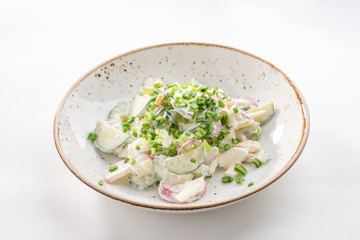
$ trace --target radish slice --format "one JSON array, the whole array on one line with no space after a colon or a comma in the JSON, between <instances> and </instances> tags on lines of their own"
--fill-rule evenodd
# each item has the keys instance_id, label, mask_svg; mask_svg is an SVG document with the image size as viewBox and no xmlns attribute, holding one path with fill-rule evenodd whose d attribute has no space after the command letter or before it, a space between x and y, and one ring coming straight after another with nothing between
<instances>
[{"instance_id":1,"label":"radish slice","mask_svg":"<svg viewBox=\"0 0 360 240\"><path fill-rule=\"evenodd\" d=\"M220 121L218 121L214 123L212 133L213 137L215 138L219 136L220 132L222 126Z\"/></svg>"},{"instance_id":2,"label":"radish slice","mask_svg":"<svg viewBox=\"0 0 360 240\"><path fill-rule=\"evenodd\" d=\"M184 148L186 152L189 152L195 149L192 147L193 143L196 147L196 148L202 145L202 142L198 140L191 140L187 142L182 146L182 147L178 149L178 155L180 155L184 153Z\"/></svg>"},{"instance_id":3,"label":"radish slice","mask_svg":"<svg viewBox=\"0 0 360 240\"><path fill-rule=\"evenodd\" d=\"M106 170L105 175L105 179L107 183L110 183L118 179L128 175L129 173L130 175L131 170L130 166L131 166L129 162L128 163L124 163L124 161L121 161L119 162L115 164L115 165L119 168L114 171L110 172L109 170Z\"/></svg>"},{"instance_id":4,"label":"radish slice","mask_svg":"<svg viewBox=\"0 0 360 240\"><path fill-rule=\"evenodd\" d=\"M195 201L202 197L206 191L207 187L207 183L202 177L194 180L185 182L184 184L180 184L174 185L172 186L161 181L158 188L159 196L166 201L173 203L187 203Z\"/></svg>"},{"instance_id":5,"label":"radish slice","mask_svg":"<svg viewBox=\"0 0 360 240\"><path fill-rule=\"evenodd\" d=\"M142 165L144 164L141 164L148 160L152 161L151 160L151 158L148 154L144 153L140 153L133 159L135 159L135 163L133 164L130 164L130 167L133 172L140 177L151 174L152 172L152 168L145 167L149 164ZM129 162L131 163L131 161Z\"/></svg>"},{"instance_id":6,"label":"radish slice","mask_svg":"<svg viewBox=\"0 0 360 240\"><path fill-rule=\"evenodd\" d=\"M213 148L206 154L204 161L204 164L209 165L218 157L219 152L219 148L215 147L211 147Z\"/></svg>"}]
</instances>

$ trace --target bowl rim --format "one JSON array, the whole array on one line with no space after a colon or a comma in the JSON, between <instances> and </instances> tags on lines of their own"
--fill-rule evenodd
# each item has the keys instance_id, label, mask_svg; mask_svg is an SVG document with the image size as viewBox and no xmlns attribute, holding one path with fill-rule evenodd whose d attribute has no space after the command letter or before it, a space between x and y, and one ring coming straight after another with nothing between
<instances>
[{"instance_id":1,"label":"bowl rim","mask_svg":"<svg viewBox=\"0 0 360 240\"><path fill-rule=\"evenodd\" d=\"M272 184L287 172L294 164L302 153L307 141L310 129L310 120L309 111L304 97L297 86L289 78L286 74L269 62L248 52L235 48L216 44L193 42L177 42L173 43L169 43L154 45L133 50L116 56L94 67L82 76L70 87L57 109L54 120L53 129L53 135L56 148L61 158L64 163L74 175L84 183L95 190L113 199L136 206L158 210L182 211L197 210L218 207L239 201L248 197L258 192ZM272 68L282 74L292 88L293 88L302 110L303 124L301 139L295 152L282 169L264 183L255 188L251 191L231 199L216 203L207 204L196 206L185 206L179 205L169 206L165 206L149 204L133 201L123 198L104 190L98 185L91 182L74 167L63 151L60 141L59 130L59 118L66 102L72 91L86 78L96 70L120 58L139 52L151 49L164 47L179 46L196 46L222 48L244 54L268 64Z\"/></svg>"}]
</instances>

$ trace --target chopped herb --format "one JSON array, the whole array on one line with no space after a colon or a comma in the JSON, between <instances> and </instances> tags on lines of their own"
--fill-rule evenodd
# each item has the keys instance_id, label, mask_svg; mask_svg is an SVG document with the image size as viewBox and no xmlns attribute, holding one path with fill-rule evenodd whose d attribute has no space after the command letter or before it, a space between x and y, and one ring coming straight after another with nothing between
<instances>
[{"instance_id":1,"label":"chopped herb","mask_svg":"<svg viewBox=\"0 0 360 240\"><path fill-rule=\"evenodd\" d=\"M164 86L164 84L162 83L157 83L153 86L156 88L159 88Z\"/></svg>"},{"instance_id":2,"label":"chopped herb","mask_svg":"<svg viewBox=\"0 0 360 240\"><path fill-rule=\"evenodd\" d=\"M135 150L140 150L140 146L137 145L135 148L137 149Z\"/></svg>"},{"instance_id":3,"label":"chopped herb","mask_svg":"<svg viewBox=\"0 0 360 240\"><path fill-rule=\"evenodd\" d=\"M254 182L250 182L248 185L248 187L250 187L254 185Z\"/></svg>"},{"instance_id":4,"label":"chopped herb","mask_svg":"<svg viewBox=\"0 0 360 240\"><path fill-rule=\"evenodd\" d=\"M191 96L187 93L183 93L182 96L183 99L187 99L187 100L191 99Z\"/></svg>"},{"instance_id":5,"label":"chopped herb","mask_svg":"<svg viewBox=\"0 0 360 240\"><path fill-rule=\"evenodd\" d=\"M129 158L126 158L124 161L124 163L127 163L129 160Z\"/></svg>"},{"instance_id":6,"label":"chopped herb","mask_svg":"<svg viewBox=\"0 0 360 240\"><path fill-rule=\"evenodd\" d=\"M187 136L190 136L192 134L189 132L185 132L186 137Z\"/></svg>"},{"instance_id":7,"label":"chopped herb","mask_svg":"<svg viewBox=\"0 0 360 240\"><path fill-rule=\"evenodd\" d=\"M234 113L238 113L239 109L236 107L233 108Z\"/></svg>"},{"instance_id":8,"label":"chopped herb","mask_svg":"<svg viewBox=\"0 0 360 240\"><path fill-rule=\"evenodd\" d=\"M177 151L175 146L170 146L168 149L169 153L171 154L175 154Z\"/></svg>"},{"instance_id":9,"label":"chopped herb","mask_svg":"<svg viewBox=\"0 0 360 240\"><path fill-rule=\"evenodd\" d=\"M210 152L212 148L205 139L204 141L203 139L203 146L207 153L209 153Z\"/></svg>"},{"instance_id":10,"label":"chopped herb","mask_svg":"<svg viewBox=\"0 0 360 240\"><path fill-rule=\"evenodd\" d=\"M200 117L196 118L196 123L206 122L206 121L205 117Z\"/></svg>"},{"instance_id":11,"label":"chopped herb","mask_svg":"<svg viewBox=\"0 0 360 240\"><path fill-rule=\"evenodd\" d=\"M92 140L96 140L97 136L97 134L95 133L89 133L88 137L87 138L87 139Z\"/></svg>"},{"instance_id":12,"label":"chopped herb","mask_svg":"<svg viewBox=\"0 0 360 240\"><path fill-rule=\"evenodd\" d=\"M222 177L222 182L225 183L231 183L233 180L234 179L229 176L224 176L226 177Z\"/></svg>"},{"instance_id":13,"label":"chopped herb","mask_svg":"<svg viewBox=\"0 0 360 240\"><path fill-rule=\"evenodd\" d=\"M192 163L196 163L196 159L192 159L194 158L190 159L191 164Z\"/></svg>"},{"instance_id":14,"label":"chopped herb","mask_svg":"<svg viewBox=\"0 0 360 240\"><path fill-rule=\"evenodd\" d=\"M133 158L130 164L133 165L136 163L136 160L134 159Z\"/></svg>"},{"instance_id":15,"label":"chopped herb","mask_svg":"<svg viewBox=\"0 0 360 240\"><path fill-rule=\"evenodd\" d=\"M259 168L261 165L262 164L261 161L260 161L256 158L254 158L252 162L256 167L257 168Z\"/></svg>"},{"instance_id":16,"label":"chopped herb","mask_svg":"<svg viewBox=\"0 0 360 240\"><path fill-rule=\"evenodd\" d=\"M244 176L248 173L247 172L246 168L239 164L236 164L234 168L234 170L238 172L242 175Z\"/></svg>"},{"instance_id":17,"label":"chopped herb","mask_svg":"<svg viewBox=\"0 0 360 240\"><path fill-rule=\"evenodd\" d=\"M159 146L156 148L156 152L160 152L164 150L163 149L161 146Z\"/></svg>"},{"instance_id":18,"label":"chopped herb","mask_svg":"<svg viewBox=\"0 0 360 240\"><path fill-rule=\"evenodd\" d=\"M202 129L198 129L195 133L195 136L199 139L200 139L205 136L206 132Z\"/></svg>"},{"instance_id":19,"label":"chopped herb","mask_svg":"<svg viewBox=\"0 0 360 240\"><path fill-rule=\"evenodd\" d=\"M236 178L236 183L239 184L245 181L243 178L239 177Z\"/></svg>"},{"instance_id":20,"label":"chopped herb","mask_svg":"<svg viewBox=\"0 0 360 240\"><path fill-rule=\"evenodd\" d=\"M216 113L215 112L212 116L213 120L216 122L220 120L220 118L218 114Z\"/></svg>"},{"instance_id":21,"label":"chopped herb","mask_svg":"<svg viewBox=\"0 0 360 240\"><path fill-rule=\"evenodd\" d=\"M194 144L191 144L191 146L194 150L195 149L198 147Z\"/></svg>"},{"instance_id":22,"label":"chopped herb","mask_svg":"<svg viewBox=\"0 0 360 240\"><path fill-rule=\"evenodd\" d=\"M163 98L162 103L165 104L169 104L170 102L168 98Z\"/></svg>"},{"instance_id":23,"label":"chopped herb","mask_svg":"<svg viewBox=\"0 0 360 240\"><path fill-rule=\"evenodd\" d=\"M221 141L222 140L224 139L224 135L220 135L216 138Z\"/></svg>"},{"instance_id":24,"label":"chopped herb","mask_svg":"<svg viewBox=\"0 0 360 240\"><path fill-rule=\"evenodd\" d=\"M112 172L118 169L118 166L116 165L109 167L108 171L109 169L109 172Z\"/></svg>"},{"instance_id":25,"label":"chopped herb","mask_svg":"<svg viewBox=\"0 0 360 240\"><path fill-rule=\"evenodd\" d=\"M219 107L224 108L225 106L225 104L220 100L217 102L219 103Z\"/></svg>"},{"instance_id":26,"label":"chopped herb","mask_svg":"<svg viewBox=\"0 0 360 240\"><path fill-rule=\"evenodd\" d=\"M229 132L231 131L225 130L221 130L220 133L220 134L225 136L231 133Z\"/></svg>"},{"instance_id":27,"label":"chopped herb","mask_svg":"<svg viewBox=\"0 0 360 240\"><path fill-rule=\"evenodd\" d=\"M234 138L231 139L233 140L231 140L234 145L238 143L238 140Z\"/></svg>"},{"instance_id":28,"label":"chopped herb","mask_svg":"<svg viewBox=\"0 0 360 240\"><path fill-rule=\"evenodd\" d=\"M229 144L225 144L224 146L224 150L227 151L231 149L231 146Z\"/></svg>"},{"instance_id":29,"label":"chopped herb","mask_svg":"<svg viewBox=\"0 0 360 240\"><path fill-rule=\"evenodd\" d=\"M221 121L222 125L223 124L227 123L230 119L230 116L228 114L224 114L223 116L222 114Z\"/></svg>"},{"instance_id":30,"label":"chopped herb","mask_svg":"<svg viewBox=\"0 0 360 240\"><path fill-rule=\"evenodd\" d=\"M103 186L104 185L104 181L103 180L99 180L98 185Z\"/></svg>"},{"instance_id":31,"label":"chopped herb","mask_svg":"<svg viewBox=\"0 0 360 240\"><path fill-rule=\"evenodd\" d=\"M224 125L228 128L232 128L232 125L226 124L228 125Z\"/></svg>"}]
</instances>

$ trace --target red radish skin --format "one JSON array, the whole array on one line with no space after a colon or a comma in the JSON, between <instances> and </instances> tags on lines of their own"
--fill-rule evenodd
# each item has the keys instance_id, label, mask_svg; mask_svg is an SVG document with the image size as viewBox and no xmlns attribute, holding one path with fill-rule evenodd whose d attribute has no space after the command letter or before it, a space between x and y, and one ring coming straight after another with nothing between
<instances>
[{"instance_id":1,"label":"red radish skin","mask_svg":"<svg viewBox=\"0 0 360 240\"><path fill-rule=\"evenodd\" d=\"M178 149L178 155L180 155L184 153L184 150L183 150L185 147L185 151L188 152L194 150L194 148L192 146L193 143L196 147L198 147L202 145L202 142L198 140L191 140L189 141L185 143L184 143L182 147Z\"/></svg>"},{"instance_id":2,"label":"red radish skin","mask_svg":"<svg viewBox=\"0 0 360 240\"><path fill-rule=\"evenodd\" d=\"M212 134L214 138L217 138L219 136L220 132L222 126L220 121L218 121L214 123L213 128Z\"/></svg>"},{"instance_id":3,"label":"red radish skin","mask_svg":"<svg viewBox=\"0 0 360 240\"><path fill-rule=\"evenodd\" d=\"M158 189L159 196L164 200L171 203L187 203L195 201L201 198L205 193L207 189L207 183L205 180L205 184L203 188L198 192L192 196L187 200L182 202L176 199L176 195L181 192L184 188L184 184L180 184L174 185L172 186L163 182L160 182Z\"/></svg>"},{"instance_id":4,"label":"red radish skin","mask_svg":"<svg viewBox=\"0 0 360 240\"><path fill-rule=\"evenodd\" d=\"M210 151L210 152L206 154L204 161L204 162L206 165L210 165L218 156L219 152L219 149L217 147L213 147Z\"/></svg>"}]
</instances>

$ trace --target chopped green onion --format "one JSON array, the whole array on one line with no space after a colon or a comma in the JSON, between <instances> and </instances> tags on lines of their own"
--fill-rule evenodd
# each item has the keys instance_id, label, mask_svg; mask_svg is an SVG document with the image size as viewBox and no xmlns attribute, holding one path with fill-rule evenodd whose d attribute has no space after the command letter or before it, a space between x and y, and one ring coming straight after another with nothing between
<instances>
[{"instance_id":1,"label":"chopped green onion","mask_svg":"<svg viewBox=\"0 0 360 240\"><path fill-rule=\"evenodd\" d=\"M190 159L191 164L192 163L196 163L196 159L192 159L194 158Z\"/></svg>"},{"instance_id":2,"label":"chopped green onion","mask_svg":"<svg viewBox=\"0 0 360 240\"><path fill-rule=\"evenodd\" d=\"M187 152L185 147L182 147L183 152L186 153Z\"/></svg>"},{"instance_id":3,"label":"chopped green onion","mask_svg":"<svg viewBox=\"0 0 360 240\"><path fill-rule=\"evenodd\" d=\"M136 163L136 160L134 159L133 158L130 164L133 165Z\"/></svg>"},{"instance_id":4,"label":"chopped green onion","mask_svg":"<svg viewBox=\"0 0 360 240\"><path fill-rule=\"evenodd\" d=\"M137 145L135 148L137 149L135 150L140 150L140 146Z\"/></svg>"},{"instance_id":5,"label":"chopped green onion","mask_svg":"<svg viewBox=\"0 0 360 240\"><path fill-rule=\"evenodd\" d=\"M213 120L216 122L220 120L220 118L218 114L216 113L215 112L212 116Z\"/></svg>"},{"instance_id":6,"label":"chopped green onion","mask_svg":"<svg viewBox=\"0 0 360 240\"><path fill-rule=\"evenodd\" d=\"M156 148L156 152L160 152L164 150L163 149L161 146L159 146Z\"/></svg>"},{"instance_id":7,"label":"chopped green onion","mask_svg":"<svg viewBox=\"0 0 360 240\"><path fill-rule=\"evenodd\" d=\"M153 91L157 94L160 94L162 92L158 89L157 89Z\"/></svg>"},{"instance_id":8,"label":"chopped green onion","mask_svg":"<svg viewBox=\"0 0 360 240\"><path fill-rule=\"evenodd\" d=\"M169 83L164 85L169 88L170 88L176 85L174 84L176 83Z\"/></svg>"},{"instance_id":9,"label":"chopped green onion","mask_svg":"<svg viewBox=\"0 0 360 240\"><path fill-rule=\"evenodd\" d=\"M191 99L191 96L187 93L183 93L182 96L183 99L187 99L187 100Z\"/></svg>"},{"instance_id":10,"label":"chopped green onion","mask_svg":"<svg viewBox=\"0 0 360 240\"><path fill-rule=\"evenodd\" d=\"M231 140L234 145L238 143L238 140L236 138L232 138L232 140Z\"/></svg>"},{"instance_id":11,"label":"chopped green onion","mask_svg":"<svg viewBox=\"0 0 360 240\"><path fill-rule=\"evenodd\" d=\"M157 83L153 86L156 88L163 87L165 85L162 83Z\"/></svg>"},{"instance_id":12,"label":"chopped green onion","mask_svg":"<svg viewBox=\"0 0 360 240\"><path fill-rule=\"evenodd\" d=\"M239 184L245 181L243 178L239 177L236 178L236 183Z\"/></svg>"},{"instance_id":13,"label":"chopped green onion","mask_svg":"<svg viewBox=\"0 0 360 240\"><path fill-rule=\"evenodd\" d=\"M203 92L207 91L210 87L211 86L203 86L199 89Z\"/></svg>"},{"instance_id":14,"label":"chopped green onion","mask_svg":"<svg viewBox=\"0 0 360 240\"><path fill-rule=\"evenodd\" d=\"M228 114L224 114L223 116L222 114L221 121L222 125L223 124L227 123L230 119L230 116Z\"/></svg>"},{"instance_id":15,"label":"chopped green onion","mask_svg":"<svg viewBox=\"0 0 360 240\"><path fill-rule=\"evenodd\" d=\"M191 110L196 111L199 107L197 104L193 103L190 105L190 108Z\"/></svg>"},{"instance_id":16,"label":"chopped green onion","mask_svg":"<svg viewBox=\"0 0 360 240\"><path fill-rule=\"evenodd\" d=\"M226 177L222 177L222 182L225 183L231 183L233 180L234 179L229 176L224 176Z\"/></svg>"},{"instance_id":17,"label":"chopped green onion","mask_svg":"<svg viewBox=\"0 0 360 240\"><path fill-rule=\"evenodd\" d=\"M254 185L254 182L250 182L248 185L248 187L250 187Z\"/></svg>"},{"instance_id":18,"label":"chopped green onion","mask_svg":"<svg viewBox=\"0 0 360 240\"><path fill-rule=\"evenodd\" d=\"M203 139L203 146L206 152L209 153L210 152L212 148L205 139L204 141Z\"/></svg>"},{"instance_id":19,"label":"chopped green onion","mask_svg":"<svg viewBox=\"0 0 360 240\"><path fill-rule=\"evenodd\" d=\"M168 150L170 154L174 154L178 151L176 151L176 147L174 146L170 146L168 149Z\"/></svg>"},{"instance_id":20,"label":"chopped green onion","mask_svg":"<svg viewBox=\"0 0 360 240\"><path fill-rule=\"evenodd\" d=\"M104 185L104 181L103 180L99 180L98 185L103 186Z\"/></svg>"},{"instance_id":21,"label":"chopped green onion","mask_svg":"<svg viewBox=\"0 0 360 240\"><path fill-rule=\"evenodd\" d=\"M220 134L225 136L231 133L229 132L231 131L225 130L221 130L220 133Z\"/></svg>"},{"instance_id":22,"label":"chopped green onion","mask_svg":"<svg viewBox=\"0 0 360 240\"><path fill-rule=\"evenodd\" d=\"M169 104L169 102L170 102L168 98L163 98L162 103L165 104Z\"/></svg>"},{"instance_id":23,"label":"chopped green onion","mask_svg":"<svg viewBox=\"0 0 360 240\"><path fill-rule=\"evenodd\" d=\"M220 107L224 108L225 106L225 104L220 100L217 102L219 103L219 107Z\"/></svg>"},{"instance_id":24,"label":"chopped green onion","mask_svg":"<svg viewBox=\"0 0 360 240\"><path fill-rule=\"evenodd\" d=\"M234 113L236 113L240 110L236 107L234 108L233 109Z\"/></svg>"},{"instance_id":25,"label":"chopped green onion","mask_svg":"<svg viewBox=\"0 0 360 240\"><path fill-rule=\"evenodd\" d=\"M224 126L228 127L226 128L232 128L233 126L228 124Z\"/></svg>"},{"instance_id":26,"label":"chopped green onion","mask_svg":"<svg viewBox=\"0 0 360 240\"><path fill-rule=\"evenodd\" d=\"M231 149L231 146L229 144L225 144L224 146L224 150L227 151Z\"/></svg>"},{"instance_id":27,"label":"chopped green onion","mask_svg":"<svg viewBox=\"0 0 360 240\"><path fill-rule=\"evenodd\" d=\"M191 133L186 131L185 134L186 136L190 136L191 134Z\"/></svg>"},{"instance_id":28,"label":"chopped green onion","mask_svg":"<svg viewBox=\"0 0 360 240\"><path fill-rule=\"evenodd\" d=\"M196 118L196 123L206 122L206 121L205 117L200 117Z\"/></svg>"},{"instance_id":29,"label":"chopped green onion","mask_svg":"<svg viewBox=\"0 0 360 240\"><path fill-rule=\"evenodd\" d=\"M164 154L167 158L170 154L170 153L168 150L164 152Z\"/></svg>"},{"instance_id":30,"label":"chopped green onion","mask_svg":"<svg viewBox=\"0 0 360 240\"><path fill-rule=\"evenodd\" d=\"M204 135L205 137L206 132L202 129L201 128L199 129L195 132L195 136L199 139L201 139Z\"/></svg>"},{"instance_id":31,"label":"chopped green onion","mask_svg":"<svg viewBox=\"0 0 360 240\"><path fill-rule=\"evenodd\" d=\"M216 138L221 141L222 140L224 139L224 135L220 135Z\"/></svg>"},{"instance_id":32,"label":"chopped green onion","mask_svg":"<svg viewBox=\"0 0 360 240\"><path fill-rule=\"evenodd\" d=\"M129 158L126 158L124 161L124 163L127 163L129 160Z\"/></svg>"},{"instance_id":33,"label":"chopped green onion","mask_svg":"<svg viewBox=\"0 0 360 240\"><path fill-rule=\"evenodd\" d=\"M109 172L112 172L118 169L118 166L116 165L109 167L108 171L109 169Z\"/></svg>"},{"instance_id":34,"label":"chopped green onion","mask_svg":"<svg viewBox=\"0 0 360 240\"><path fill-rule=\"evenodd\" d=\"M191 144L191 146L194 150L195 149L198 147L194 144Z\"/></svg>"},{"instance_id":35,"label":"chopped green onion","mask_svg":"<svg viewBox=\"0 0 360 240\"><path fill-rule=\"evenodd\" d=\"M259 168L261 165L261 161L260 161L256 158L254 158L252 162L256 167L257 168Z\"/></svg>"},{"instance_id":36,"label":"chopped green onion","mask_svg":"<svg viewBox=\"0 0 360 240\"><path fill-rule=\"evenodd\" d=\"M157 96L154 97L150 99L151 102L155 102L157 98Z\"/></svg>"},{"instance_id":37,"label":"chopped green onion","mask_svg":"<svg viewBox=\"0 0 360 240\"><path fill-rule=\"evenodd\" d=\"M87 138L87 139L92 140L96 140L97 136L97 134L95 133L89 133L88 137Z\"/></svg>"},{"instance_id":38,"label":"chopped green onion","mask_svg":"<svg viewBox=\"0 0 360 240\"><path fill-rule=\"evenodd\" d=\"M242 175L245 176L247 173L246 167L245 169L242 165L238 164L236 164L234 168L234 170L238 172Z\"/></svg>"}]
</instances>

